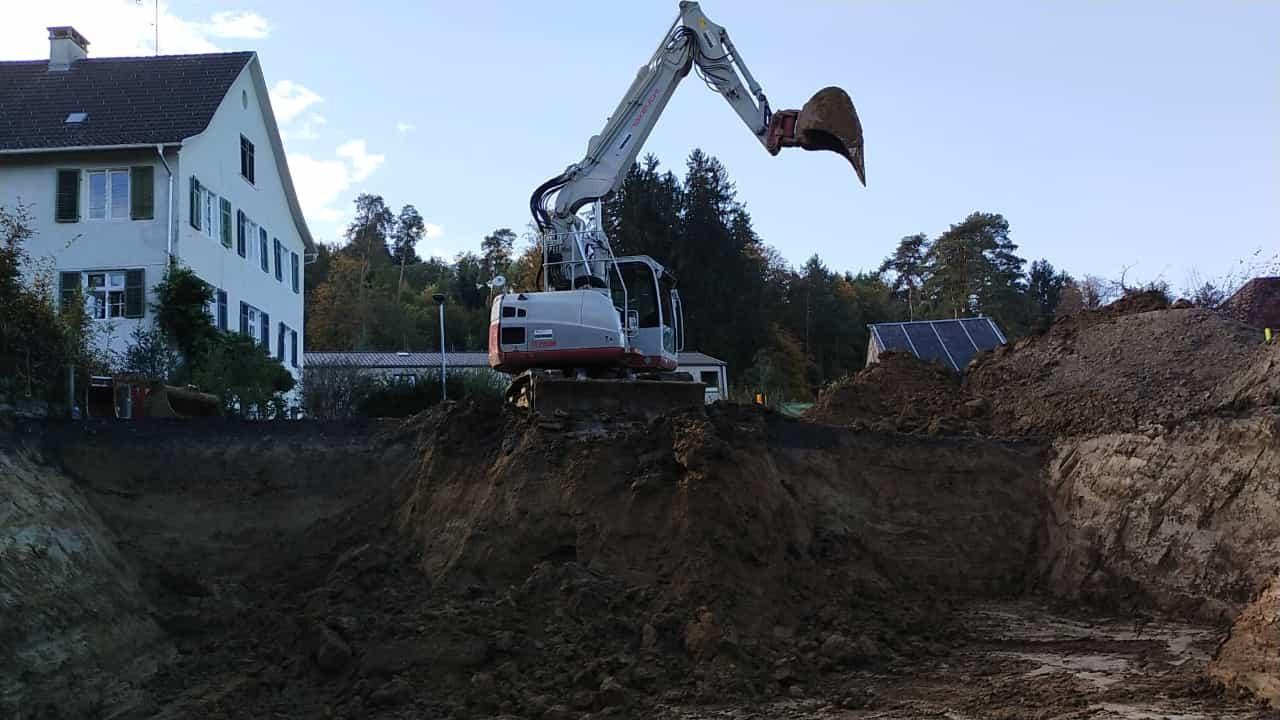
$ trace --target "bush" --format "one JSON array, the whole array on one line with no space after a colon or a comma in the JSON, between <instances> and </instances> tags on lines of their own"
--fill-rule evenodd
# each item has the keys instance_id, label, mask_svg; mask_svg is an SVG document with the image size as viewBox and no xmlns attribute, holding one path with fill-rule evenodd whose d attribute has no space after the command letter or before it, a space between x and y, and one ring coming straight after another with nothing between
<instances>
[{"instance_id":1,"label":"bush","mask_svg":"<svg viewBox=\"0 0 1280 720\"><path fill-rule=\"evenodd\" d=\"M417 377L412 383L387 379L377 381L370 392L357 405L357 414L366 417L406 417L433 407L441 401L440 375L428 373ZM495 373L466 370L448 371L447 380L448 399L456 401L467 401L496 406L501 404L508 379Z\"/></svg>"},{"instance_id":2,"label":"bush","mask_svg":"<svg viewBox=\"0 0 1280 720\"><path fill-rule=\"evenodd\" d=\"M217 332L212 338L203 343L200 349L201 363L192 370L192 380L201 390L220 396L224 412L229 415L262 419L279 419L287 416L287 407L282 395L293 389L295 381L292 375L260 345L249 336L231 332Z\"/></svg>"},{"instance_id":3,"label":"bush","mask_svg":"<svg viewBox=\"0 0 1280 720\"><path fill-rule=\"evenodd\" d=\"M78 290L60 312L56 302L53 284L48 274L33 271L23 244L34 236L31 216L25 205L20 204L12 209L0 205L0 394L40 400L70 402L65 393L67 367L75 367L77 374L77 384L83 388L89 375L105 367L105 359L96 351L92 342L92 322L86 313Z\"/></svg>"}]
</instances>

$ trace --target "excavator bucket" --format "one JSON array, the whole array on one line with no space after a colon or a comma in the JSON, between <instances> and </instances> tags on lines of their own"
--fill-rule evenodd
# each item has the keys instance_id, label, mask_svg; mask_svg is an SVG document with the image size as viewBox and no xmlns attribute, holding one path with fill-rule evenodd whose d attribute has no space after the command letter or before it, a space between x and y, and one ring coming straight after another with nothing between
<instances>
[{"instance_id":1,"label":"excavator bucket","mask_svg":"<svg viewBox=\"0 0 1280 720\"><path fill-rule=\"evenodd\" d=\"M865 174L862 127L851 99L842 88L831 86L818 91L799 111L785 110L774 113L766 144L770 152L776 154L781 147L800 147L807 150L827 150L840 154L851 163L861 183L865 186Z\"/></svg>"}]
</instances>

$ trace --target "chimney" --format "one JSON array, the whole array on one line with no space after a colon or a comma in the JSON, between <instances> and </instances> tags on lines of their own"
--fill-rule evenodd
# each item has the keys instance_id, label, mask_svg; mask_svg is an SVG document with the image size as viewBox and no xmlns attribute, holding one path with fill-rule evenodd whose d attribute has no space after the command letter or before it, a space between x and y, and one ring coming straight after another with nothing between
<instances>
[{"instance_id":1,"label":"chimney","mask_svg":"<svg viewBox=\"0 0 1280 720\"><path fill-rule=\"evenodd\" d=\"M73 63L87 58L88 40L71 26L48 27L50 44L50 50L49 71L68 71Z\"/></svg>"}]
</instances>

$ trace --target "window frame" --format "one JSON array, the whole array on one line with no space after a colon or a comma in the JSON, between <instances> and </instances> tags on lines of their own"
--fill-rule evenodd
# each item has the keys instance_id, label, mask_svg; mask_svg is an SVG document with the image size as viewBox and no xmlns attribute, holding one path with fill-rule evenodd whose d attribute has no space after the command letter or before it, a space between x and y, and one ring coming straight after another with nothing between
<instances>
[{"instance_id":1,"label":"window frame","mask_svg":"<svg viewBox=\"0 0 1280 720\"><path fill-rule=\"evenodd\" d=\"M86 212L83 217L86 221L103 223L124 222L131 221L132 193L131 169L127 167L104 167L84 170L85 179L84 186ZM112 175L123 175L126 183L126 193L123 207L123 217L113 217L114 203L112 187ZM103 217L93 217L92 197L93 191L92 187L94 175L103 175L105 181L103 207Z\"/></svg>"},{"instance_id":2,"label":"window frame","mask_svg":"<svg viewBox=\"0 0 1280 720\"><path fill-rule=\"evenodd\" d=\"M66 275L77 276L80 293L90 320L107 322L145 318L145 275L142 269L134 268L107 268L65 272L61 273L60 290L60 303L65 302L68 290L65 286ZM137 314L130 314L130 290L136 288L141 294ZM90 278L98 276L103 277L103 284L97 288L90 288ZM130 276L133 272L138 274L134 277L139 283L130 285ZM102 308L102 317L97 316L97 310L100 303ZM93 308L86 307L91 299L93 300Z\"/></svg>"},{"instance_id":3,"label":"window frame","mask_svg":"<svg viewBox=\"0 0 1280 720\"><path fill-rule=\"evenodd\" d=\"M256 151L254 143L248 139L245 135L240 134L240 174L243 179L251 185L256 187Z\"/></svg>"}]
</instances>

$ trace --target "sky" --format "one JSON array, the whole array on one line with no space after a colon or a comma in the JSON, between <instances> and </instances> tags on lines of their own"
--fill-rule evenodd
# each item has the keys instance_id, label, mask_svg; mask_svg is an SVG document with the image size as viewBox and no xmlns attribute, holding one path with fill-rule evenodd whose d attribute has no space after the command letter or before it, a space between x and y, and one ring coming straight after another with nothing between
<instances>
[{"instance_id":1,"label":"sky","mask_svg":"<svg viewBox=\"0 0 1280 720\"><path fill-rule=\"evenodd\" d=\"M690 150L697 146L723 161L762 238L797 265L816 253L835 270L874 269L902 236L922 232L934 237L975 210L1003 213L1025 258L1044 258L1073 274L1187 285L1193 271L1205 279L1227 278L1276 256L1280 245L1280 1L984 1L705 0L702 10L725 29L775 109L798 107L822 86L839 85L851 94L865 129L868 188L862 188L842 157L793 149L771 158L725 103L693 76L677 91L644 150L679 173ZM244 0L160 1L160 53L255 49L260 54L302 205L315 238L339 241L357 192L380 193L393 208L414 203L429 223L419 254L453 257L499 226L525 231L532 188L577 161L677 15L675 0L523 2ZM153 54L153 0L0 0L0 60L48 57L46 26L72 24L90 40L90 57Z\"/></svg>"}]
</instances>

